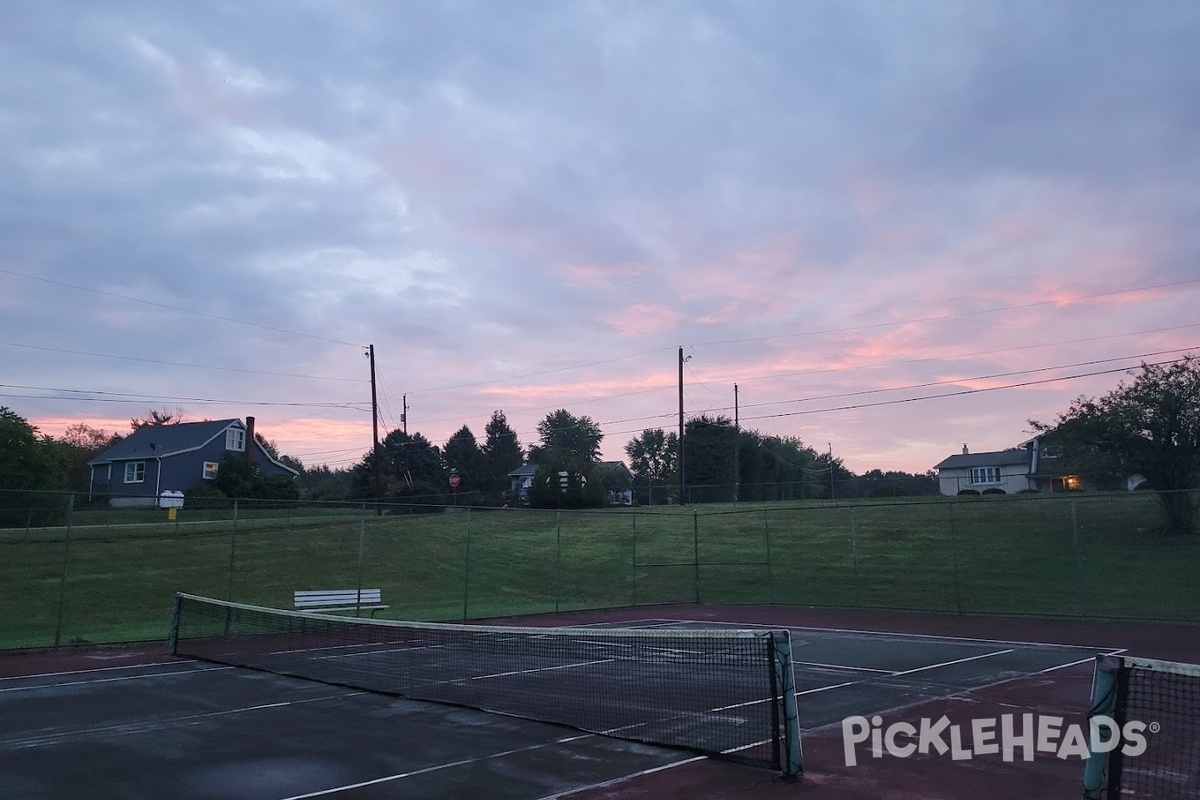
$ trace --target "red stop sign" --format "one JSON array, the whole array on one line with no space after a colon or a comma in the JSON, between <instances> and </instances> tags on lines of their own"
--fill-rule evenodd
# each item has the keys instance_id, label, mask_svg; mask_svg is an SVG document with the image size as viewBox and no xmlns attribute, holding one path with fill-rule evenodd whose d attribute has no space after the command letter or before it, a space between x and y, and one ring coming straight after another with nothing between
<instances>
[{"instance_id":1,"label":"red stop sign","mask_svg":"<svg viewBox=\"0 0 1200 800\"><path fill-rule=\"evenodd\" d=\"M460 475L453 473L450 474L448 479L450 487L455 488L459 486L460 482Z\"/></svg>"}]
</instances>

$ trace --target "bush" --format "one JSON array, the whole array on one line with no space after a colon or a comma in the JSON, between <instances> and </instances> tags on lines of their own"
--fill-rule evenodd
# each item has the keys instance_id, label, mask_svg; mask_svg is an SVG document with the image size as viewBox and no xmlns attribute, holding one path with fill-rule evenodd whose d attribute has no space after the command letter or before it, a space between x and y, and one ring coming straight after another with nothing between
<instances>
[{"instance_id":1,"label":"bush","mask_svg":"<svg viewBox=\"0 0 1200 800\"><path fill-rule=\"evenodd\" d=\"M980 494L979 490L967 489L961 489L958 493L959 496L979 496Z\"/></svg>"},{"instance_id":2,"label":"bush","mask_svg":"<svg viewBox=\"0 0 1200 800\"><path fill-rule=\"evenodd\" d=\"M1006 495L1007 493L1004 489L994 487L983 490L982 495Z\"/></svg>"},{"instance_id":3,"label":"bush","mask_svg":"<svg viewBox=\"0 0 1200 800\"><path fill-rule=\"evenodd\" d=\"M201 483L190 488L185 491L185 504L189 501L214 500L228 500L228 496L222 491L210 483Z\"/></svg>"}]
</instances>

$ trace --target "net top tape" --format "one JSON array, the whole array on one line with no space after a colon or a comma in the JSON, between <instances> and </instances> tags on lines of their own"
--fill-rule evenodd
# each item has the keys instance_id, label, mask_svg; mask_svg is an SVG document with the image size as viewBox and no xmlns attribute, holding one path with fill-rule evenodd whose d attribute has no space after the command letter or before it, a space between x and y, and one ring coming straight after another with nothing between
<instances>
[{"instance_id":1,"label":"net top tape","mask_svg":"<svg viewBox=\"0 0 1200 800\"><path fill-rule=\"evenodd\" d=\"M345 616L274 608L217 599L177 591L176 597L221 607L284 617L397 629L474 633L514 633L544 636L578 636L582 634L597 638L714 639L790 639L789 629L669 628L610 628L591 626L572 626L552 627L489 625L404 621Z\"/></svg>"},{"instance_id":2,"label":"net top tape","mask_svg":"<svg viewBox=\"0 0 1200 800\"><path fill-rule=\"evenodd\" d=\"M1193 664L1127 656L1119 656L1120 660L1124 667L1148 670L1156 672L1167 673L1189 677L1200 677L1200 664Z\"/></svg>"}]
</instances>

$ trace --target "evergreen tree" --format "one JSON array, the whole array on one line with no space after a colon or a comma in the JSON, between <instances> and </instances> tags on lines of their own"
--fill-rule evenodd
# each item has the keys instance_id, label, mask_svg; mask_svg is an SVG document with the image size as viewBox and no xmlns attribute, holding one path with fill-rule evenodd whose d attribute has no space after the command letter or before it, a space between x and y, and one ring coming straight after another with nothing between
<instances>
[{"instance_id":1,"label":"evergreen tree","mask_svg":"<svg viewBox=\"0 0 1200 800\"><path fill-rule=\"evenodd\" d=\"M488 478L486 471L486 462L473 434L468 426L464 426L454 433L443 448L443 457L446 468L457 472L460 477L459 491L483 491Z\"/></svg>"},{"instance_id":2,"label":"evergreen tree","mask_svg":"<svg viewBox=\"0 0 1200 800\"><path fill-rule=\"evenodd\" d=\"M484 488L488 491L507 491L509 487L508 473L520 466L523 462L524 453L516 433L509 425L503 411L495 410L485 429L486 439L481 449L485 463L485 477Z\"/></svg>"}]
</instances>

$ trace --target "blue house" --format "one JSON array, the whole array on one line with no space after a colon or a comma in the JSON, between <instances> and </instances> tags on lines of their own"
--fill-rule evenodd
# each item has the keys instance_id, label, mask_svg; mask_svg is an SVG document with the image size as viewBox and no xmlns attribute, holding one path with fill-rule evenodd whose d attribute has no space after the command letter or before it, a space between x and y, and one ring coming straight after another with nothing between
<instances>
[{"instance_id":1,"label":"blue house","mask_svg":"<svg viewBox=\"0 0 1200 800\"><path fill-rule=\"evenodd\" d=\"M632 506L631 474L623 461L599 461L596 465L606 484L608 505ZM528 495L538 468L536 464L526 462L508 474L510 481L510 492L518 505L527 505Z\"/></svg>"},{"instance_id":2,"label":"blue house","mask_svg":"<svg viewBox=\"0 0 1200 800\"><path fill-rule=\"evenodd\" d=\"M216 478L222 458L228 454L243 457L255 464L264 476L297 476L296 470L274 459L254 438L254 417L247 417L244 425L240 419L234 419L142 427L115 443L91 460L90 495L108 496L110 505L124 507L150 507L158 505L162 493L168 491L181 492Z\"/></svg>"}]
</instances>

